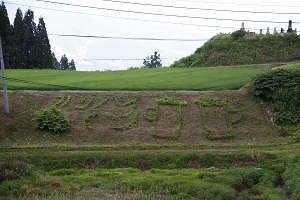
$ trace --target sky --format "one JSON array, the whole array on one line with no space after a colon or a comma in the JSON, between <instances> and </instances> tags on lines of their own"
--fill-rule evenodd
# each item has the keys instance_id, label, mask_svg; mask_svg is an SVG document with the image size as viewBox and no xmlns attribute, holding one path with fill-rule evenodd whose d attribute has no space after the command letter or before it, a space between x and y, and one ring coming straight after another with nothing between
<instances>
[{"instance_id":1,"label":"sky","mask_svg":"<svg viewBox=\"0 0 300 200\"><path fill-rule=\"evenodd\" d=\"M290 0L283 1L277 0L254 0L250 1L230 0L154 0L148 1L134 0L18 0L4 0L10 19L10 24L14 21L16 11L19 7L24 14L29 8L34 12L35 22L38 23L38 19L42 16L45 22L51 47L58 61L64 53L69 60L74 59L78 71L86 71L126 70L131 67L142 67L143 59L151 55L156 51L160 54L163 66L168 66L174 62L193 53L209 39L219 33L230 33L240 29L243 21L246 30L259 34L261 28L265 34L268 26L272 34L275 26L278 32L282 28L287 31L289 19L293 21L293 29L297 29L300 34L300 1ZM94 37L84 37L64 36L63 35L92 36Z\"/></svg>"}]
</instances>

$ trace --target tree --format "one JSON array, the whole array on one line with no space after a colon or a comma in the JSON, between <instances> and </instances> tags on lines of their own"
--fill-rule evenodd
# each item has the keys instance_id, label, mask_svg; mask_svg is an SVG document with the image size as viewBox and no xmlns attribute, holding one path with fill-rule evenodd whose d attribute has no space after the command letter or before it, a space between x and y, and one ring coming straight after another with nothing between
<instances>
[{"instance_id":1,"label":"tree","mask_svg":"<svg viewBox=\"0 0 300 200\"><path fill-rule=\"evenodd\" d=\"M69 64L69 70L75 70L76 71L75 63L73 59L72 59L70 63Z\"/></svg>"},{"instance_id":2,"label":"tree","mask_svg":"<svg viewBox=\"0 0 300 200\"><path fill-rule=\"evenodd\" d=\"M12 40L13 42L12 35L12 27L10 24L10 23L6 7L5 6L4 2L2 2L2 4L0 6L0 33L2 42L3 54L4 58L7 58L3 61L5 62L4 65L8 68L10 68L10 65L12 65L12 60L10 55L14 54L13 53L13 49Z\"/></svg>"},{"instance_id":3,"label":"tree","mask_svg":"<svg viewBox=\"0 0 300 200\"><path fill-rule=\"evenodd\" d=\"M7 35L10 34L11 30L10 22L9 19L6 7L3 1L2 4L0 6L0 33L2 37Z\"/></svg>"},{"instance_id":4,"label":"tree","mask_svg":"<svg viewBox=\"0 0 300 200\"><path fill-rule=\"evenodd\" d=\"M11 25L9 20L7 11L3 1L0 5L0 32L2 40L4 59L5 64L6 68L17 69L69 69L70 66L72 70L76 70L74 60L69 63L66 57L62 58L61 63L58 62L56 58L54 53L51 52L51 46L48 37L45 23L42 17L39 18L38 26L34 21L34 14L32 10L28 9L24 16L20 8L17 9L14 21L13 26Z\"/></svg>"},{"instance_id":5,"label":"tree","mask_svg":"<svg viewBox=\"0 0 300 200\"><path fill-rule=\"evenodd\" d=\"M32 10L28 9L29 10L25 13L23 21L24 21L25 30L23 34L24 34L24 43L23 41L24 49L24 63L26 69L32 69L37 68L38 63L37 62L37 58L36 51L37 53L36 44L37 42L35 37L36 25L34 21L34 14Z\"/></svg>"},{"instance_id":6,"label":"tree","mask_svg":"<svg viewBox=\"0 0 300 200\"><path fill-rule=\"evenodd\" d=\"M24 57L25 57L24 52L24 38L25 26L23 20L23 14L20 8L18 8L15 16L13 30L13 35L14 41L13 39L14 54L12 55L13 63L12 69L13 68L19 69L23 69L25 68Z\"/></svg>"},{"instance_id":7,"label":"tree","mask_svg":"<svg viewBox=\"0 0 300 200\"><path fill-rule=\"evenodd\" d=\"M160 54L157 54L156 50L154 53L154 55L149 56L144 59L143 66L145 68L155 68L162 67L161 59L160 58Z\"/></svg>"},{"instance_id":8,"label":"tree","mask_svg":"<svg viewBox=\"0 0 300 200\"><path fill-rule=\"evenodd\" d=\"M246 31L244 30L238 30L234 32L231 34L232 39L234 40L238 40L240 38L244 37L246 35Z\"/></svg>"},{"instance_id":9,"label":"tree","mask_svg":"<svg viewBox=\"0 0 300 200\"><path fill-rule=\"evenodd\" d=\"M69 64L67 56L64 54L61 58L59 63L60 67L60 69L65 70L69 69Z\"/></svg>"},{"instance_id":10,"label":"tree","mask_svg":"<svg viewBox=\"0 0 300 200\"><path fill-rule=\"evenodd\" d=\"M48 37L46 27L44 21L42 17L40 17L39 20L39 22L37 27L35 36L36 38L36 55L35 55L37 62L37 66L38 68L49 69L53 69L54 67L52 60L51 48Z\"/></svg>"},{"instance_id":11,"label":"tree","mask_svg":"<svg viewBox=\"0 0 300 200\"><path fill-rule=\"evenodd\" d=\"M11 27L7 11L6 7L3 1L2 4L0 6L0 33L3 41L2 43L6 42L6 38L8 38L12 33L12 27Z\"/></svg>"},{"instance_id":12,"label":"tree","mask_svg":"<svg viewBox=\"0 0 300 200\"><path fill-rule=\"evenodd\" d=\"M75 63L73 59L72 59L70 63L69 64L68 59L66 55L64 54L61 58L59 64L59 69L64 70L76 70ZM54 53L53 54L54 56Z\"/></svg>"},{"instance_id":13,"label":"tree","mask_svg":"<svg viewBox=\"0 0 300 200\"><path fill-rule=\"evenodd\" d=\"M52 61L53 69L60 69L60 64L57 59L54 52L51 53L52 57Z\"/></svg>"}]
</instances>

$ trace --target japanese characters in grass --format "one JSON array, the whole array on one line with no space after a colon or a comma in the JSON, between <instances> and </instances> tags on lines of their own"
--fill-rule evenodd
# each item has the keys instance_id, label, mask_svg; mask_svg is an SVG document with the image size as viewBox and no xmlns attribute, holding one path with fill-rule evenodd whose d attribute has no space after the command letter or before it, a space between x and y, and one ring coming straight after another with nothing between
<instances>
[{"instance_id":1,"label":"japanese characters in grass","mask_svg":"<svg viewBox=\"0 0 300 200\"><path fill-rule=\"evenodd\" d=\"M54 105L63 110L72 100L72 112L83 112L84 120L83 126L92 131L97 123L105 122L101 125L119 131L125 131L138 127L140 120L150 121L151 135L155 138L170 140L176 140L181 137L183 120L187 120L189 118L183 118L183 111L188 104L188 102L176 97L165 96L154 99L154 106L150 107L140 108L138 109L137 103L142 99L138 97L102 97L97 100L93 99L78 99L69 95L59 96L59 101ZM205 137L210 140L225 139L232 139L235 137L234 130L234 125L238 124L242 119L242 114L240 110L229 109L229 103L227 100L218 98L200 98L194 102L190 102L197 105L198 109L192 111L198 113L201 120L198 127L202 127ZM233 115L238 117L232 118ZM102 117L101 120L97 118ZM217 120L218 124L215 123Z\"/></svg>"}]
</instances>

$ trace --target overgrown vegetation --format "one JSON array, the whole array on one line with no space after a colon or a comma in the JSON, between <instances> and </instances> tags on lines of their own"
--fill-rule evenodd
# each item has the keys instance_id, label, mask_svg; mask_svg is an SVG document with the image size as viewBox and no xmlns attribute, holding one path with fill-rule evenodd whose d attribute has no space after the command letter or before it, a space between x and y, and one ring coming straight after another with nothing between
<instances>
[{"instance_id":1,"label":"overgrown vegetation","mask_svg":"<svg viewBox=\"0 0 300 200\"><path fill-rule=\"evenodd\" d=\"M70 125L70 123L68 119L64 115L61 110L58 109L54 106L53 106L49 109L41 109L40 111L36 112L34 117L33 119L35 126L39 129L44 130L48 130L56 132L65 132L69 129Z\"/></svg>"},{"instance_id":2,"label":"overgrown vegetation","mask_svg":"<svg viewBox=\"0 0 300 200\"><path fill-rule=\"evenodd\" d=\"M291 34L281 35L280 34L274 35L257 35L247 34L243 31L236 31L231 34L219 34L213 37L191 55L174 62L170 67L199 67L222 66L244 65L283 62L296 60L300 60L300 36Z\"/></svg>"},{"instance_id":3,"label":"overgrown vegetation","mask_svg":"<svg viewBox=\"0 0 300 200\"><path fill-rule=\"evenodd\" d=\"M153 194L163 195L168 199L239 199L283 199L289 197L293 200L299 199L299 157L281 160L276 158L255 160L249 155L244 154L220 155L204 154L206 155L190 154L169 155L165 154L139 155L113 155L88 153L76 154L65 151L65 155L61 153L44 153L40 151L28 154L22 154L15 150L10 156L10 161L7 156L1 157L0 163L2 181L0 185L0 197L21 197L32 198L45 197L52 198L54 194L61 196L67 195L72 199L72 193L90 188L101 188L116 191L141 191L146 196ZM243 165L243 168L229 168L237 165ZM286 196L280 192L279 187L286 192ZM27 163L31 163L32 169ZM280 180L284 181L282 186ZM17 160L22 158L22 162Z\"/></svg>"},{"instance_id":4,"label":"overgrown vegetation","mask_svg":"<svg viewBox=\"0 0 300 200\"><path fill-rule=\"evenodd\" d=\"M300 124L300 83L299 81L299 85L293 88L286 88L282 87L278 89L275 93L273 97L273 105L275 113L274 114L274 119L275 123L282 125L287 125Z\"/></svg>"},{"instance_id":5,"label":"overgrown vegetation","mask_svg":"<svg viewBox=\"0 0 300 200\"><path fill-rule=\"evenodd\" d=\"M5 181L12 180L19 180L23 178L28 178L32 177L33 179L34 175L33 170L25 163L21 161L11 160L7 160L3 162L0 162L0 184Z\"/></svg>"},{"instance_id":6,"label":"overgrown vegetation","mask_svg":"<svg viewBox=\"0 0 300 200\"><path fill-rule=\"evenodd\" d=\"M247 33L243 30L238 30L234 32L231 34L231 36L233 40L237 40L245 36L246 34Z\"/></svg>"},{"instance_id":7,"label":"overgrown vegetation","mask_svg":"<svg viewBox=\"0 0 300 200\"><path fill-rule=\"evenodd\" d=\"M284 183L284 185L288 193L291 198L291 200L296 200L300 198L300 187L299 183L300 165L300 160L298 156L294 161L289 163L282 176Z\"/></svg>"},{"instance_id":8,"label":"overgrown vegetation","mask_svg":"<svg viewBox=\"0 0 300 200\"><path fill-rule=\"evenodd\" d=\"M297 68L280 68L271 70L253 77L252 82L252 86L254 94L259 97L263 99L270 100L272 100L274 96L275 91L277 93L280 88L287 89L289 90L299 86L300 84L300 64L295 64L299 67Z\"/></svg>"},{"instance_id":9,"label":"overgrown vegetation","mask_svg":"<svg viewBox=\"0 0 300 200\"><path fill-rule=\"evenodd\" d=\"M300 64L295 64L288 67L275 69L257 76L253 78L252 85L252 89L255 95L263 99L271 101L271 103L274 109L274 120L276 124L283 125L300 125Z\"/></svg>"}]
</instances>

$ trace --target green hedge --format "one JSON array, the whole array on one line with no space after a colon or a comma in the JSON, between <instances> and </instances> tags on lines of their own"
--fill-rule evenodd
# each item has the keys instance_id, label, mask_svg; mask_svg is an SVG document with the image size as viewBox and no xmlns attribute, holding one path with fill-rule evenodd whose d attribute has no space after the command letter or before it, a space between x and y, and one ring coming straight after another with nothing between
<instances>
[{"instance_id":1,"label":"green hedge","mask_svg":"<svg viewBox=\"0 0 300 200\"><path fill-rule=\"evenodd\" d=\"M265 73L259 75L253 78L252 83L252 90L255 95L265 100L269 100L272 104L274 111L274 120L276 124L283 125L291 125L300 124L300 63L298 68L285 68L275 69Z\"/></svg>"}]
</instances>

